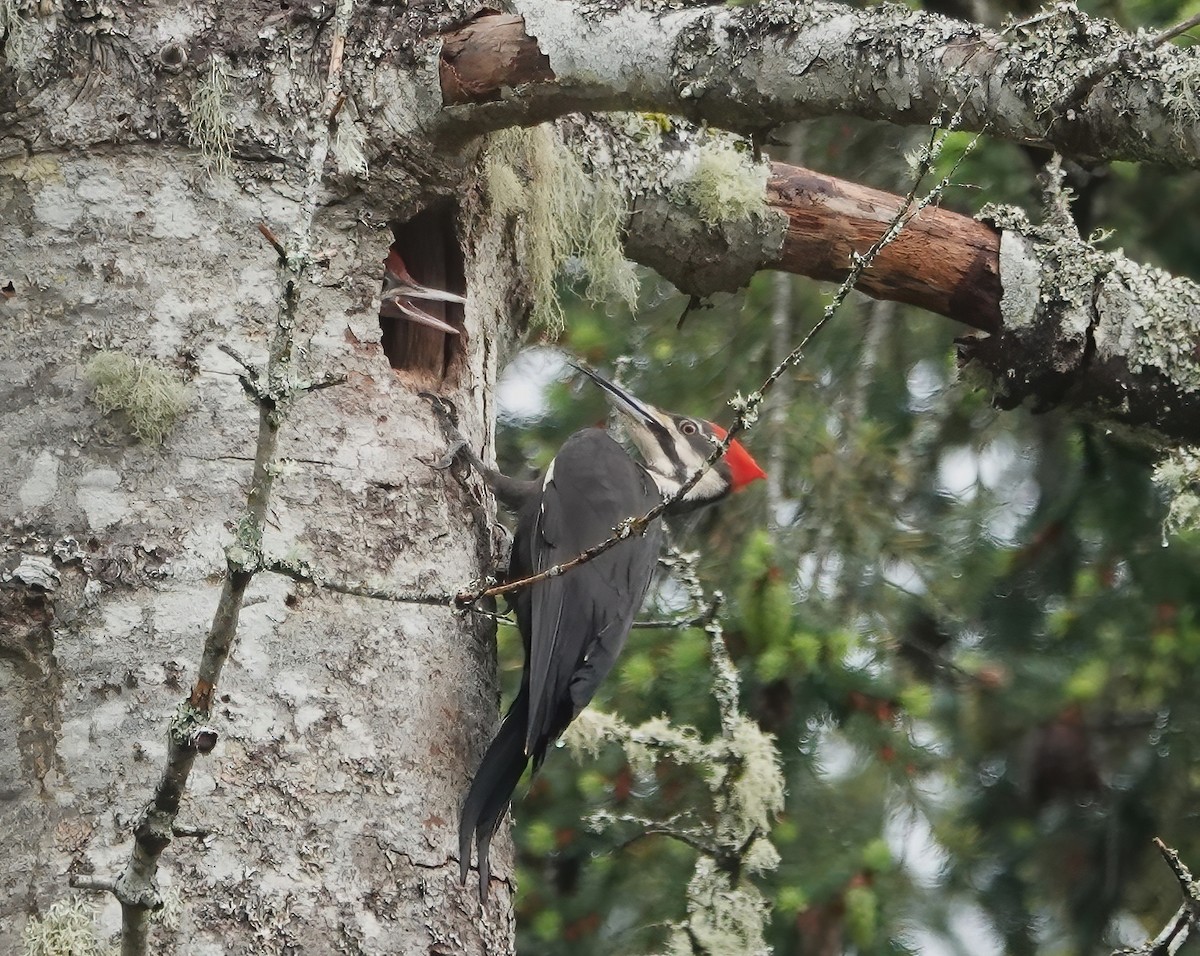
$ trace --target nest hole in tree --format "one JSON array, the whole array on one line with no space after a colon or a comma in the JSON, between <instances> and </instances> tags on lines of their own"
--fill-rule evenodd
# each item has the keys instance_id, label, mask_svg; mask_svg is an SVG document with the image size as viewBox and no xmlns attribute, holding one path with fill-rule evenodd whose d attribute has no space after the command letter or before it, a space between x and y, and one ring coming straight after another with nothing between
<instances>
[{"instance_id":1,"label":"nest hole in tree","mask_svg":"<svg viewBox=\"0 0 1200 956\"><path fill-rule=\"evenodd\" d=\"M449 198L428 207L406 221L394 221L390 224L394 238L389 250L399 256L412 279L422 286L462 296L466 293L464 257L457 233L458 205ZM440 381L453 371L465 350L464 305L424 298L411 298L413 306L458 330L457 336L408 319L385 303L379 314L382 335L381 344L391 366L398 370L423 372Z\"/></svg>"}]
</instances>

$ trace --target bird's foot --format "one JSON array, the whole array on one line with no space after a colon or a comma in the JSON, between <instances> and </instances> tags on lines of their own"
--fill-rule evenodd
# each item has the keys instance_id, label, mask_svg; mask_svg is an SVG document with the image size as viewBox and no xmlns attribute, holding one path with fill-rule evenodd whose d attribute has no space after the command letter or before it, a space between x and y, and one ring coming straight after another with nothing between
<instances>
[{"instance_id":1,"label":"bird's foot","mask_svg":"<svg viewBox=\"0 0 1200 956\"><path fill-rule=\"evenodd\" d=\"M458 413L453 403L448 399L430 392L422 391L419 396L429 401L434 415L449 445L446 455L428 464L438 470L448 470L460 456L470 458L469 443L458 430Z\"/></svg>"},{"instance_id":2,"label":"bird's foot","mask_svg":"<svg viewBox=\"0 0 1200 956\"><path fill-rule=\"evenodd\" d=\"M418 396L430 402L433 413L443 427L457 428L458 420L458 414L454 403L449 399L428 391L419 391Z\"/></svg>"},{"instance_id":3,"label":"bird's foot","mask_svg":"<svg viewBox=\"0 0 1200 956\"><path fill-rule=\"evenodd\" d=\"M430 467L443 471L449 469L459 457L462 452L469 447L466 439L459 436L457 439L453 440L450 447L442 458L436 460L430 463Z\"/></svg>"}]
</instances>

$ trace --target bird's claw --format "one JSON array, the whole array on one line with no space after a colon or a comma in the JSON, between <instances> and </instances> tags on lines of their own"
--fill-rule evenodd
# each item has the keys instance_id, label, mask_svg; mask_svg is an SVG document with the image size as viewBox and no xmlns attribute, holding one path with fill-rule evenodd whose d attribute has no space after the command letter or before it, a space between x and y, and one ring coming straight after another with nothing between
<instances>
[{"instance_id":1,"label":"bird's claw","mask_svg":"<svg viewBox=\"0 0 1200 956\"><path fill-rule=\"evenodd\" d=\"M437 470L446 470L450 468L457 459L459 455L468 445L466 439L460 436L451 442L451 446L443 457L430 463L431 467Z\"/></svg>"},{"instance_id":2,"label":"bird's claw","mask_svg":"<svg viewBox=\"0 0 1200 956\"><path fill-rule=\"evenodd\" d=\"M449 469L464 452L469 453L469 444L457 429L458 415L453 402L448 399L430 392L421 391L418 396L429 401L433 412L449 445L447 452L440 458L430 463L431 468L443 471Z\"/></svg>"}]
</instances>

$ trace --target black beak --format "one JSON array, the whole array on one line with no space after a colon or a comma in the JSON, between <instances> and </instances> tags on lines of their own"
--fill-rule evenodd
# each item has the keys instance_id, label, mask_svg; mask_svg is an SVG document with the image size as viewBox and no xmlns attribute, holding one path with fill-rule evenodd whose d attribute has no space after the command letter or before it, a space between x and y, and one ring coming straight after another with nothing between
<instances>
[{"instance_id":1,"label":"black beak","mask_svg":"<svg viewBox=\"0 0 1200 956\"><path fill-rule=\"evenodd\" d=\"M603 377L585 365L575 363L571 363L578 371L582 372L601 388L606 398L615 410L636 422L656 432L664 431L664 427L652 408L628 392Z\"/></svg>"}]
</instances>

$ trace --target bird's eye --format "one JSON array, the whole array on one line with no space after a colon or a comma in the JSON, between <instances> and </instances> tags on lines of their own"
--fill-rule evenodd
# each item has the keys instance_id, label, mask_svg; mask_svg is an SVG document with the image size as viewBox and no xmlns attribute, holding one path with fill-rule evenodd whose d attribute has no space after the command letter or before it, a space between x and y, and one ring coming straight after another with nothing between
<instances>
[{"instance_id":1,"label":"bird's eye","mask_svg":"<svg viewBox=\"0 0 1200 956\"><path fill-rule=\"evenodd\" d=\"M696 424L689 420L684 420L680 426L680 431L685 435L693 435L697 433L698 429Z\"/></svg>"}]
</instances>

